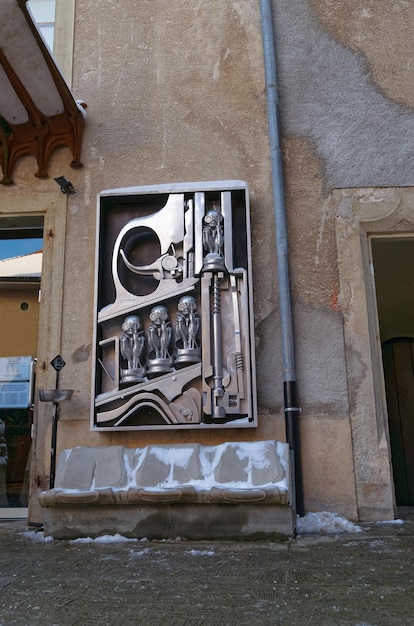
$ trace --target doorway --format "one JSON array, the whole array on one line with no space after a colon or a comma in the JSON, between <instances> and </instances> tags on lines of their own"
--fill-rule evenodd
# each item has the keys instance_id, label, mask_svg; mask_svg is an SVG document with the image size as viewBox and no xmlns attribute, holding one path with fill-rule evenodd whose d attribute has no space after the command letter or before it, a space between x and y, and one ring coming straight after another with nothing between
<instances>
[{"instance_id":1,"label":"doorway","mask_svg":"<svg viewBox=\"0 0 414 626\"><path fill-rule=\"evenodd\" d=\"M18 217L0 217L0 366L0 479L0 518L14 518L27 517L29 489L29 471L31 451L32 410L33 368L32 364L37 356L39 309L43 239L43 216Z\"/></svg>"},{"instance_id":2,"label":"doorway","mask_svg":"<svg viewBox=\"0 0 414 626\"><path fill-rule=\"evenodd\" d=\"M414 507L414 314L414 277L412 268L414 267L414 237L379 236L371 238L371 244L383 361L392 463L396 502L397 506Z\"/></svg>"}]
</instances>

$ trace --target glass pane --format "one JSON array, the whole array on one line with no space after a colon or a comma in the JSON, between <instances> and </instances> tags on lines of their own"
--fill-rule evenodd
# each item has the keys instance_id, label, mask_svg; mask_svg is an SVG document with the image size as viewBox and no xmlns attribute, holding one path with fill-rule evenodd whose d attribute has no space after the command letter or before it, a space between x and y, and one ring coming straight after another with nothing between
<instances>
[{"instance_id":1,"label":"glass pane","mask_svg":"<svg viewBox=\"0 0 414 626\"><path fill-rule=\"evenodd\" d=\"M55 8L55 0L29 0L28 6L50 50L53 50L54 36Z\"/></svg>"},{"instance_id":2,"label":"glass pane","mask_svg":"<svg viewBox=\"0 0 414 626\"><path fill-rule=\"evenodd\" d=\"M55 16L55 0L29 0L28 4L29 8L37 23L48 22L54 22Z\"/></svg>"},{"instance_id":3,"label":"glass pane","mask_svg":"<svg viewBox=\"0 0 414 626\"><path fill-rule=\"evenodd\" d=\"M54 32L54 24L39 24L39 29L50 50L53 50Z\"/></svg>"},{"instance_id":4,"label":"glass pane","mask_svg":"<svg viewBox=\"0 0 414 626\"><path fill-rule=\"evenodd\" d=\"M0 232L0 260L2 260L25 255L40 251L43 247L43 239L39 238L29 239L1 239L1 229Z\"/></svg>"}]
</instances>

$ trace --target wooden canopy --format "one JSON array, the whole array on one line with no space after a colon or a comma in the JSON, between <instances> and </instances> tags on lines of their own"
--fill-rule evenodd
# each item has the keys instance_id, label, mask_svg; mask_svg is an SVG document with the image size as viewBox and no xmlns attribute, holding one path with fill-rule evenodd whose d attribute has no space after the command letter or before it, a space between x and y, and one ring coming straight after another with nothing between
<instances>
[{"instance_id":1,"label":"wooden canopy","mask_svg":"<svg viewBox=\"0 0 414 626\"><path fill-rule=\"evenodd\" d=\"M12 174L16 161L24 155L34 155L39 169L34 174L39 177L47 177L47 164L51 155L57 148L65 146L71 149L73 159L70 165L76 168L83 166L80 159L82 137L84 128L84 109L74 99L49 50L37 28L26 5L26 0L1 0L0 13L0 164L3 176L0 182L4 184L12 184Z\"/></svg>"}]
</instances>

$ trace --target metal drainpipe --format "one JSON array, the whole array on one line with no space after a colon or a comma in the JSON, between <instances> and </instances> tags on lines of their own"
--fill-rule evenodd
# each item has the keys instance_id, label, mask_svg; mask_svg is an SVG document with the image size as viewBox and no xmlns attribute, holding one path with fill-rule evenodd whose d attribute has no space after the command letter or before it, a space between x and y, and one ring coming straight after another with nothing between
<instances>
[{"instance_id":1,"label":"metal drainpipe","mask_svg":"<svg viewBox=\"0 0 414 626\"><path fill-rule=\"evenodd\" d=\"M304 515L303 491L299 425L299 410L296 400L296 374L295 365L289 276L287 234L285 203L284 195L279 123L279 105L275 45L271 0L260 0L262 27L263 49L268 112L269 139L271 158L272 180L276 242L277 267L279 284L279 296L284 398L284 406L287 441L289 445L291 459L294 470L294 483L296 504L296 511L300 516Z\"/></svg>"}]
</instances>

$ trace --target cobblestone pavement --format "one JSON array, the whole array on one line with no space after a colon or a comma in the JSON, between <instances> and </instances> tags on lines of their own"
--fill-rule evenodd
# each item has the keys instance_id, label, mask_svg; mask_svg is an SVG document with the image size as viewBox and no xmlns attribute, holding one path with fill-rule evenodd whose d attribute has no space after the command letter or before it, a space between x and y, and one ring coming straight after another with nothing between
<instances>
[{"instance_id":1,"label":"cobblestone pavement","mask_svg":"<svg viewBox=\"0 0 414 626\"><path fill-rule=\"evenodd\" d=\"M135 541L114 543L55 541L43 541L43 533L28 532L23 522L0 522L0 626L32 626L177 625L199 626L216 625L295 625L312 623L317 625L390 626L414 625L414 521L401 524L363 524L364 533L333 536L308 535L285 543L263 542L241 542Z\"/></svg>"}]
</instances>

